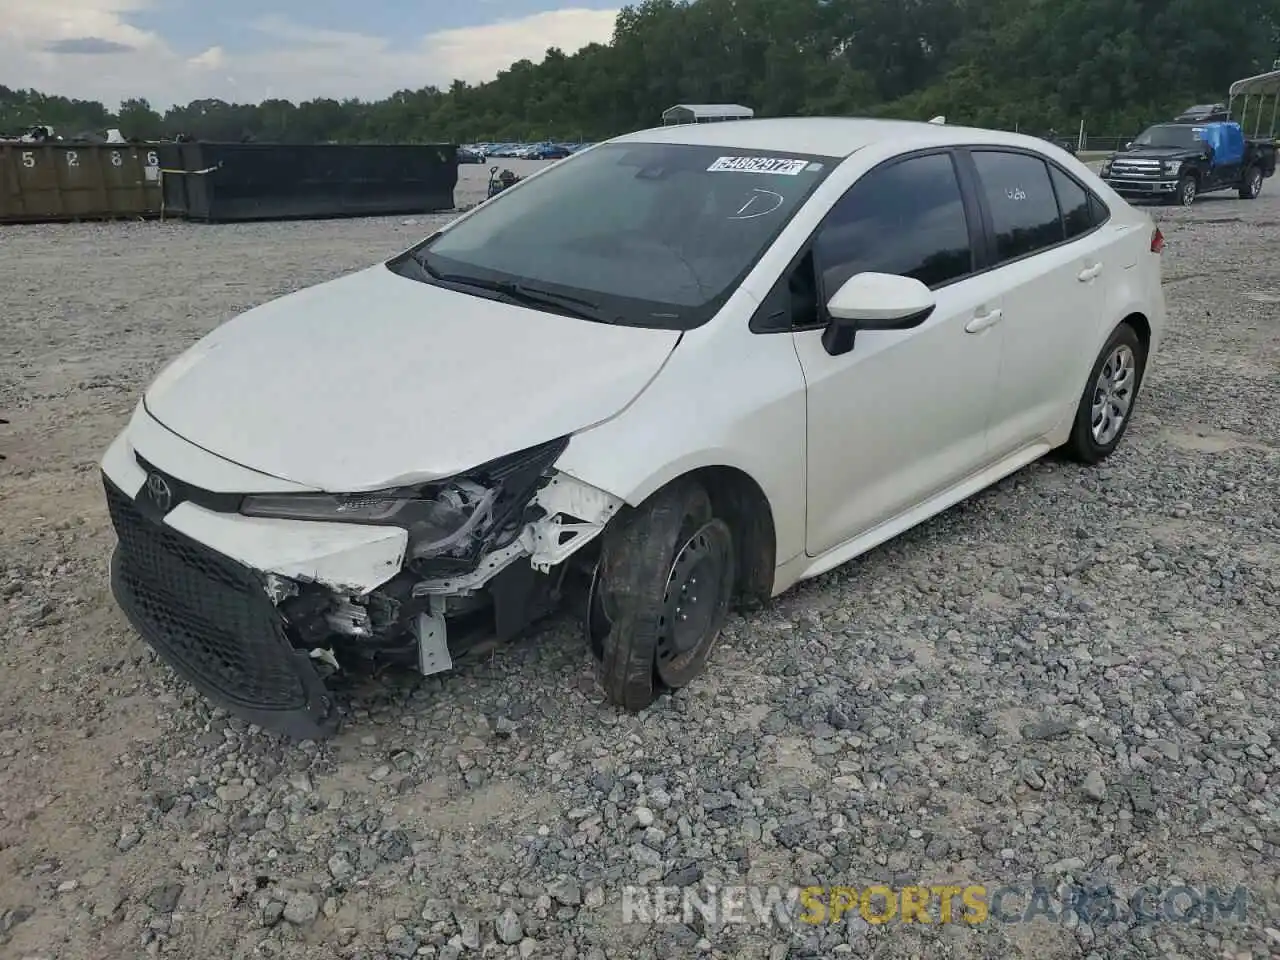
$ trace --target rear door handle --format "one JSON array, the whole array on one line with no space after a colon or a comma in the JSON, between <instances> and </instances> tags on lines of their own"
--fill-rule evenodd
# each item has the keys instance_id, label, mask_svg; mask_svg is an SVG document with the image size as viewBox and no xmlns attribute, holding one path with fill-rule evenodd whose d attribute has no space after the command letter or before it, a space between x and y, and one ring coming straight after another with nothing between
<instances>
[{"instance_id":1,"label":"rear door handle","mask_svg":"<svg viewBox=\"0 0 1280 960\"><path fill-rule=\"evenodd\" d=\"M978 333L998 323L1003 318L1003 313L1001 309L996 309L986 314L974 317L965 327L966 332L973 333Z\"/></svg>"},{"instance_id":2,"label":"rear door handle","mask_svg":"<svg viewBox=\"0 0 1280 960\"><path fill-rule=\"evenodd\" d=\"M1103 266L1100 262L1081 271L1078 275L1078 280L1082 282L1089 282L1093 280L1102 272Z\"/></svg>"}]
</instances>

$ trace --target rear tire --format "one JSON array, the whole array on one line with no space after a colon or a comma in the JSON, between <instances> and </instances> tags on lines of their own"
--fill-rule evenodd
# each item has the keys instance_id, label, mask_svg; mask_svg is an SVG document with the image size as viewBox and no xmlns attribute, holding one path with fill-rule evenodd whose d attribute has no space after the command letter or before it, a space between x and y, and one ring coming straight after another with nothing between
<instances>
[{"instance_id":1,"label":"rear tire","mask_svg":"<svg viewBox=\"0 0 1280 960\"><path fill-rule=\"evenodd\" d=\"M1127 323L1122 323L1113 332L1099 354L1093 366L1078 405L1072 432L1062 451L1070 458L1087 465L1094 465L1107 458L1118 446L1130 423L1145 370L1146 353L1134 328Z\"/></svg>"},{"instance_id":2,"label":"rear tire","mask_svg":"<svg viewBox=\"0 0 1280 960\"><path fill-rule=\"evenodd\" d=\"M1263 183L1263 172L1261 167L1255 165L1247 170L1241 182L1238 193L1239 199L1254 200L1260 195Z\"/></svg>"},{"instance_id":3,"label":"rear tire","mask_svg":"<svg viewBox=\"0 0 1280 960\"><path fill-rule=\"evenodd\" d=\"M735 579L733 533L723 519L715 517L707 490L697 482L685 479L661 489L637 508L617 517L605 532L588 604L587 626L600 684L608 701L629 711L643 710L667 689L680 689L702 673L727 616Z\"/></svg>"}]
</instances>

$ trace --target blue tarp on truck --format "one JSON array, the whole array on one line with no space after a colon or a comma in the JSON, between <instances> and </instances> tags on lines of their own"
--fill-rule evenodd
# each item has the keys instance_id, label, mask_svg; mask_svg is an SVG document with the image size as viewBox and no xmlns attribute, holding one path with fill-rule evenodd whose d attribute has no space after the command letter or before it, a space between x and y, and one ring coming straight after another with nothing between
<instances>
[{"instance_id":1,"label":"blue tarp on truck","mask_svg":"<svg viewBox=\"0 0 1280 960\"><path fill-rule=\"evenodd\" d=\"M1214 152L1213 159L1214 166L1222 166L1242 163L1245 150L1245 142L1243 132L1239 124L1231 122L1214 122L1196 128L1199 137L1211 146Z\"/></svg>"}]
</instances>

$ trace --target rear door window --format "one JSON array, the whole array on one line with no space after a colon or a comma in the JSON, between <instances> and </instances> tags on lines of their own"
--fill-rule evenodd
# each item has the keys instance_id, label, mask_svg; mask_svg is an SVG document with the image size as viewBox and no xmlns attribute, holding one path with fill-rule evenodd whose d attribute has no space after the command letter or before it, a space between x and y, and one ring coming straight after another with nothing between
<instances>
[{"instance_id":1,"label":"rear door window","mask_svg":"<svg viewBox=\"0 0 1280 960\"><path fill-rule=\"evenodd\" d=\"M996 265L1028 255L1063 241L1066 235L1057 200L1045 161L1026 154L992 150L979 150L972 153L982 191L991 214L996 246Z\"/></svg>"}]
</instances>

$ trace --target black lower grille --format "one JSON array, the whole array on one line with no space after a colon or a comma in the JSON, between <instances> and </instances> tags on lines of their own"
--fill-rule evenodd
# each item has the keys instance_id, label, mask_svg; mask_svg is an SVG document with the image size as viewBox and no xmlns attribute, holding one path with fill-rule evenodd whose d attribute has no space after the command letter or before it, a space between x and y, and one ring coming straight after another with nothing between
<instances>
[{"instance_id":1,"label":"black lower grille","mask_svg":"<svg viewBox=\"0 0 1280 960\"><path fill-rule=\"evenodd\" d=\"M305 652L294 650L257 574L142 513L125 494L104 477L107 505L119 542L112 564L112 586L118 602L140 634L171 666L211 700L263 726L294 735L317 736L333 714L330 701Z\"/></svg>"}]
</instances>

